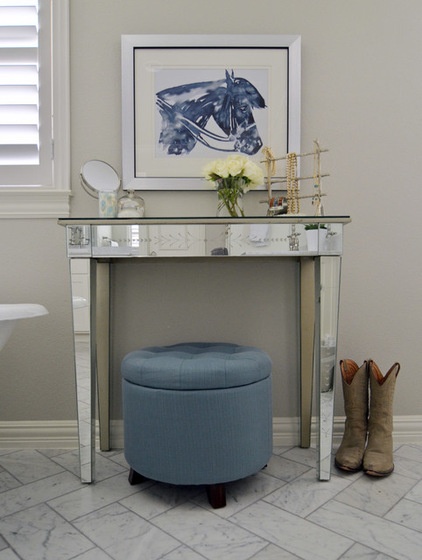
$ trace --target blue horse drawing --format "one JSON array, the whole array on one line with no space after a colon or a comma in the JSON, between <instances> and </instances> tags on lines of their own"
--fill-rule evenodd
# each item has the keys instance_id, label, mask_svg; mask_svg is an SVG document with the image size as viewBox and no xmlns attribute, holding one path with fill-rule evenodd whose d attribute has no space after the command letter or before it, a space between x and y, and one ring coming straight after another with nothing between
<instances>
[{"instance_id":1,"label":"blue horse drawing","mask_svg":"<svg viewBox=\"0 0 422 560\"><path fill-rule=\"evenodd\" d=\"M226 69L225 79L206 82L201 82L181 85L165 89L156 93L156 103L162 119L159 143L168 155L180 156L190 154L198 142L211 149L230 152L241 152L248 155L256 154L263 145L253 114L253 109L265 109L265 100L254 85L246 79L235 76L233 70L230 74ZM216 125L224 134L212 132L210 125Z\"/></svg>"}]
</instances>

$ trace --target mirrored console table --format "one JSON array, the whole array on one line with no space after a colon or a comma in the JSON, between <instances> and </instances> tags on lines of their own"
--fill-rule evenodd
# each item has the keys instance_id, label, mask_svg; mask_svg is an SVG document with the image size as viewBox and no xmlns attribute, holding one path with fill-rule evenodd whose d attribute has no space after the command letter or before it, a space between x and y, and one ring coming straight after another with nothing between
<instances>
[{"instance_id":1,"label":"mirrored console table","mask_svg":"<svg viewBox=\"0 0 422 560\"><path fill-rule=\"evenodd\" d=\"M344 226L352 220L347 216L282 216L278 217L223 218L118 218L114 219L92 218L75 218L59 219L58 224L66 228L66 244L70 267L74 321L74 329L84 332L88 340L88 358L83 366L88 375L88 383L81 381L81 366L76 358L76 375L81 481L89 483L95 479L95 447L96 403L98 398L98 415L100 448L105 451L110 449L110 267L129 259L180 258L204 259L267 258L297 260L300 269L298 322L300 326L300 336L298 341L300 392L300 447L310 447L313 383L315 378L317 395L317 471L319 480L330 480L334 400L334 378L337 355L338 320L341 264ZM88 399L88 410L82 410L80 395L83 391ZM83 288L85 281L85 293L78 292L78 286Z\"/></svg>"}]
</instances>

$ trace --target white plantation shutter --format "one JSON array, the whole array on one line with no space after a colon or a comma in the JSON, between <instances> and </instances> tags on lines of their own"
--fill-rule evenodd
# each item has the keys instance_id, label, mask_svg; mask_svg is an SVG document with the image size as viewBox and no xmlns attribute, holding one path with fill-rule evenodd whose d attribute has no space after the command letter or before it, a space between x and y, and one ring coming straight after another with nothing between
<instances>
[{"instance_id":1,"label":"white plantation shutter","mask_svg":"<svg viewBox=\"0 0 422 560\"><path fill-rule=\"evenodd\" d=\"M38 144L38 129L39 125L38 112L39 105L38 88L38 13L36 1L24 6L10 5L8 1L0 0L0 156L0 165L29 164L39 164Z\"/></svg>"},{"instance_id":2,"label":"white plantation shutter","mask_svg":"<svg viewBox=\"0 0 422 560\"><path fill-rule=\"evenodd\" d=\"M0 0L0 171L2 184L17 185L35 185L51 184L52 158L52 143L50 60L50 3L39 0Z\"/></svg>"},{"instance_id":3,"label":"white plantation shutter","mask_svg":"<svg viewBox=\"0 0 422 560\"><path fill-rule=\"evenodd\" d=\"M0 217L19 217L65 215L69 212L69 164L70 160L69 115L69 0L0 0Z\"/></svg>"}]
</instances>

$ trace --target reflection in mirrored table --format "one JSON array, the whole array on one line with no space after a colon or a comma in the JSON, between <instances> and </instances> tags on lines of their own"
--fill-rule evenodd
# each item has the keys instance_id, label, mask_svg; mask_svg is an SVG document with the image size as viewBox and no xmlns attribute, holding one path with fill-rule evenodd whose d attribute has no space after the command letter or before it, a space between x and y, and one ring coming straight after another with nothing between
<instances>
[{"instance_id":1,"label":"reflection in mirrored table","mask_svg":"<svg viewBox=\"0 0 422 560\"><path fill-rule=\"evenodd\" d=\"M341 254L343 239L343 223L319 224L318 228L306 229L310 226L305 224L273 223L190 223L172 224L166 223L115 225L111 224L86 226L82 225L68 227L68 256L82 256L139 257L224 256L296 255L311 254Z\"/></svg>"},{"instance_id":2,"label":"reflection in mirrored table","mask_svg":"<svg viewBox=\"0 0 422 560\"><path fill-rule=\"evenodd\" d=\"M71 286L73 318L74 352L76 383L77 415L80 462L80 476L82 482L91 482L91 466L95 460L92 445L92 440L95 436L96 415L92 416L92 401L95 397L95 390L91 373L91 358L90 347L91 339L90 310L89 265L89 259L72 259L69 264L71 275Z\"/></svg>"}]
</instances>

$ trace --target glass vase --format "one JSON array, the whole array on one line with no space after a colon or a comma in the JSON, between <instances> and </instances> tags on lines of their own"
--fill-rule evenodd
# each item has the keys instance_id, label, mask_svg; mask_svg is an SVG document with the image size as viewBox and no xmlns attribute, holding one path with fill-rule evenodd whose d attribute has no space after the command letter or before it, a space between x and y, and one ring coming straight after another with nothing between
<instances>
[{"instance_id":1,"label":"glass vase","mask_svg":"<svg viewBox=\"0 0 422 560\"><path fill-rule=\"evenodd\" d=\"M243 202L243 192L244 182L242 178L231 177L230 178L221 180L218 184L217 189L218 200L217 215L222 216L225 214L231 217L244 217Z\"/></svg>"}]
</instances>

